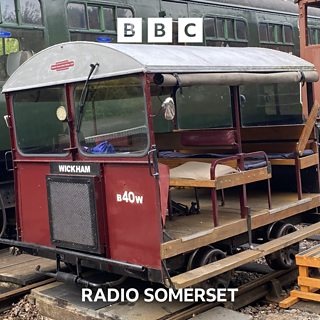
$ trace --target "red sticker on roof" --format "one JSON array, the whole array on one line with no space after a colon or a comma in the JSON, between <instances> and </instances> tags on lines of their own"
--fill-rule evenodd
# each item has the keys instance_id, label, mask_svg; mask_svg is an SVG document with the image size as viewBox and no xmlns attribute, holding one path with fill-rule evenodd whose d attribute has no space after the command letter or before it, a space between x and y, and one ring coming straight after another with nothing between
<instances>
[{"instance_id":1,"label":"red sticker on roof","mask_svg":"<svg viewBox=\"0 0 320 320\"><path fill-rule=\"evenodd\" d=\"M59 61L52 65L51 66L51 70L54 71L60 71L67 70L73 67L74 67L75 63L74 61L66 60L62 60L64 61Z\"/></svg>"}]
</instances>

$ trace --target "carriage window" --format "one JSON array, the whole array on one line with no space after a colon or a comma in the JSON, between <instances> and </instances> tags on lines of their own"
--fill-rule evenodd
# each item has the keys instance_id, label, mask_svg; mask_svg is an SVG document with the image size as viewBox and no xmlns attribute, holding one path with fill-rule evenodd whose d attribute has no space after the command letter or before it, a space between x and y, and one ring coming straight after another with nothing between
<instances>
[{"instance_id":1,"label":"carriage window","mask_svg":"<svg viewBox=\"0 0 320 320\"><path fill-rule=\"evenodd\" d=\"M14 38L2 38L4 39L0 39L0 55L7 55L11 53L18 52L19 50L19 40Z\"/></svg>"},{"instance_id":2,"label":"carriage window","mask_svg":"<svg viewBox=\"0 0 320 320\"><path fill-rule=\"evenodd\" d=\"M277 43L283 43L284 41L283 37L282 26L278 25L276 27L276 37Z\"/></svg>"},{"instance_id":3,"label":"carriage window","mask_svg":"<svg viewBox=\"0 0 320 320\"><path fill-rule=\"evenodd\" d=\"M205 42L207 46L223 46L225 45L224 41L228 41L228 45L233 46L243 46L245 42L247 42L247 32L248 27L245 21L231 18L213 17L205 17L204 20L204 26Z\"/></svg>"},{"instance_id":4,"label":"carriage window","mask_svg":"<svg viewBox=\"0 0 320 320\"><path fill-rule=\"evenodd\" d=\"M86 13L84 4L73 3L69 3L67 7L68 15L68 24L70 28L81 29L87 29Z\"/></svg>"},{"instance_id":5,"label":"carriage window","mask_svg":"<svg viewBox=\"0 0 320 320\"><path fill-rule=\"evenodd\" d=\"M104 19L105 29L108 30L115 30L115 23L114 10L113 8L105 7L107 8L103 8Z\"/></svg>"},{"instance_id":6,"label":"carriage window","mask_svg":"<svg viewBox=\"0 0 320 320\"><path fill-rule=\"evenodd\" d=\"M20 0L21 19L22 23L37 25L42 25L41 5L40 4L39 0Z\"/></svg>"},{"instance_id":7,"label":"carriage window","mask_svg":"<svg viewBox=\"0 0 320 320\"><path fill-rule=\"evenodd\" d=\"M218 128L228 127L232 127L232 115L230 95L229 87L221 86L195 86L183 88L183 93L182 95L179 89L176 94L178 122L178 127L182 129Z\"/></svg>"},{"instance_id":8,"label":"carriage window","mask_svg":"<svg viewBox=\"0 0 320 320\"><path fill-rule=\"evenodd\" d=\"M16 133L16 137L19 150L24 154L29 154L45 155L49 154L66 155L66 148L70 147L69 132L69 128L67 122L63 122L58 120L56 112L59 107L66 107L65 91L63 86L59 87L38 89L19 92L14 95L14 113Z\"/></svg>"},{"instance_id":9,"label":"carriage window","mask_svg":"<svg viewBox=\"0 0 320 320\"><path fill-rule=\"evenodd\" d=\"M2 0L1 3L1 9L2 21L6 23L16 23L17 21L17 19L15 7L15 1L13 0Z\"/></svg>"},{"instance_id":10,"label":"carriage window","mask_svg":"<svg viewBox=\"0 0 320 320\"><path fill-rule=\"evenodd\" d=\"M235 39L234 23L234 20L228 19L226 21L227 25L228 37L226 38L231 39Z\"/></svg>"},{"instance_id":11,"label":"carriage window","mask_svg":"<svg viewBox=\"0 0 320 320\"><path fill-rule=\"evenodd\" d=\"M83 85L78 85L75 90L75 106L77 115L78 129L78 140L82 150L84 153L96 156L141 156L145 154L149 143L147 131L147 121L144 94L141 80L137 77L129 77L117 79L91 82L89 83L87 98L84 105L82 117L79 108L79 103L81 95L83 89Z\"/></svg>"},{"instance_id":12,"label":"carriage window","mask_svg":"<svg viewBox=\"0 0 320 320\"><path fill-rule=\"evenodd\" d=\"M237 20L236 23L236 25L237 39L242 40L247 40L248 37L247 32L247 26L246 22L241 20Z\"/></svg>"},{"instance_id":13,"label":"carriage window","mask_svg":"<svg viewBox=\"0 0 320 320\"><path fill-rule=\"evenodd\" d=\"M259 26L259 34L260 42L264 42L265 43L267 42L273 45L278 44L284 45L289 46L287 45L293 46L293 30L292 26L279 24L269 23L260 23Z\"/></svg>"},{"instance_id":14,"label":"carriage window","mask_svg":"<svg viewBox=\"0 0 320 320\"><path fill-rule=\"evenodd\" d=\"M204 28L206 37L211 37L216 38L216 34L215 19L213 18L205 18L204 21Z\"/></svg>"},{"instance_id":15,"label":"carriage window","mask_svg":"<svg viewBox=\"0 0 320 320\"><path fill-rule=\"evenodd\" d=\"M309 44L314 45L317 43L316 40L316 29L312 28L309 28L308 31Z\"/></svg>"},{"instance_id":16,"label":"carriage window","mask_svg":"<svg viewBox=\"0 0 320 320\"><path fill-rule=\"evenodd\" d=\"M225 32L224 19L218 18L216 19L217 25L217 37L220 38L225 38Z\"/></svg>"},{"instance_id":17,"label":"carriage window","mask_svg":"<svg viewBox=\"0 0 320 320\"><path fill-rule=\"evenodd\" d=\"M303 122L302 107L300 100L300 84L271 84L269 85L248 85L240 87L242 122L244 126L279 125L294 124L299 124Z\"/></svg>"},{"instance_id":18,"label":"carriage window","mask_svg":"<svg viewBox=\"0 0 320 320\"><path fill-rule=\"evenodd\" d=\"M92 29L100 29L100 22L99 11L99 7L92 6L88 6L87 8L88 12L88 16L89 28Z\"/></svg>"},{"instance_id":19,"label":"carriage window","mask_svg":"<svg viewBox=\"0 0 320 320\"><path fill-rule=\"evenodd\" d=\"M313 4L311 4L307 6L307 15L308 13L307 22L307 26L308 34L307 41L306 45L319 45L320 43L320 32L319 21L318 17L320 16L320 7L318 3L318 1L317 1Z\"/></svg>"},{"instance_id":20,"label":"carriage window","mask_svg":"<svg viewBox=\"0 0 320 320\"><path fill-rule=\"evenodd\" d=\"M120 18L133 18L133 13L131 9L125 8L117 8L117 17Z\"/></svg>"},{"instance_id":21,"label":"carriage window","mask_svg":"<svg viewBox=\"0 0 320 320\"><path fill-rule=\"evenodd\" d=\"M259 34L260 40L261 42L265 42L268 41L268 25L264 23L260 23L262 24L259 24Z\"/></svg>"},{"instance_id":22,"label":"carriage window","mask_svg":"<svg viewBox=\"0 0 320 320\"><path fill-rule=\"evenodd\" d=\"M0 38L0 82L7 80L10 74L12 74L15 69L35 53L45 48L44 31L33 28L12 28L6 27L6 31L11 33L11 38ZM17 55L11 54L19 51L22 51Z\"/></svg>"},{"instance_id":23,"label":"carriage window","mask_svg":"<svg viewBox=\"0 0 320 320\"><path fill-rule=\"evenodd\" d=\"M276 42L275 34L275 30L276 26L272 24L269 24L268 27L269 42Z\"/></svg>"},{"instance_id":24,"label":"carriage window","mask_svg":"<svg viewBox=\"0 0 320 320\"><path fill-rule=\"evenodd\" d=\"M293 31L291 26L284 26L284 30L285 40L286 43L293 43Z\"/></svg>"}]
</instances>

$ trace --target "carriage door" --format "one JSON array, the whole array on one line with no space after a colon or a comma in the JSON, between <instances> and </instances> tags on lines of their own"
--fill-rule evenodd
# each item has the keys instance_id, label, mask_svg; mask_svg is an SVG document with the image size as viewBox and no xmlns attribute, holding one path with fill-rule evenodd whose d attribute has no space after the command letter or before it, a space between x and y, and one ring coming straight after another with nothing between
<instances>
[{"instance_id":1,"label":"carriage door","mask_svg":"<svg viewBox=\"0 0 320 320\"><path fill-rule=\"evenodd\" d=\"M65 109L67 104L66 100L65 87L61 85L56 87L40 88L16 92L13 97L13 110L10 110L14 120L14 132L10 132L16 137L13 141L13 156L14 160L17 207L19 240L30 243L34 243L42 245L51 246L50 231L49 212L47 192L47 178L51 173L51 164L57 162L62 163L71 161L70 146L70 136L68 123L59 121L56 115L56 111L59 107ZM64 229L65 233L71 234L67 228L71 227L67 217L62 217L60 222ZM63 198L59 198L57 202L62 203Z\"/></svg>"},{"instance_id":2,"label":"carriage door","mask_svg":"<svg viewBox=\"0 0 320 320\"><path fill-rule=\"evenodd\" d=\"M308 2L312 2L304 0L300 7L300 30L303 30L300 33L300 51L301 58L305 59L315 65L316 69L319 70L320 66L320 36L319 19L315 18L315 16L320 16L320 3L317 1L309 5ZM314 89L314 98L316 101L320 101L320 81L318 81L313 83ZM304 110L306 116L308 115L308 111L310 111L312 106L312 99L307 100L307 96L306 89L304 88L303 94L304 102L309 102L309 110Z\"/></svg>"},{"instance_id":3,"label":"carriage door","mask_svg":"<svg viewBox=\"0 0 320 320\"><path fill-rule=\"evenodd\" d=\"M77 161L100 163L104 194L107 250L112 259L160 268L161 218L160 209L158 180L152 175L156 169L153 164L154 153L149 133L145 99L143 87L143 79L139 76L128 76L118 78L90 81L87 97L81 116L79 108L83 88L83 84L76 85L74 94L76 115L78 114L77 136L79 149Z\"/></svg>"}]
</instances>

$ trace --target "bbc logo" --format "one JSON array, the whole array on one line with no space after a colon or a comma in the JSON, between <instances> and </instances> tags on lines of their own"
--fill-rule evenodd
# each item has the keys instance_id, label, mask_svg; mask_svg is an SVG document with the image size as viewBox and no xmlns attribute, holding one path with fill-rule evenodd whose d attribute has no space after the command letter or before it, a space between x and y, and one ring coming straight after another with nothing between
<instances>
[{"instance_id":1,"label":"bbc logo","mask_svg":"<svg viewBox=\"0 0 320 320\"><path fill-rule=\"evenodd\" d=\"M147 37L148 43L173 43L173 18L148 18ZM142 26L142 18L117 18L117 42L122 43L143 43ZM178 43L203 43L203 18L178 18Z\"/></svg>"}]
</instances>

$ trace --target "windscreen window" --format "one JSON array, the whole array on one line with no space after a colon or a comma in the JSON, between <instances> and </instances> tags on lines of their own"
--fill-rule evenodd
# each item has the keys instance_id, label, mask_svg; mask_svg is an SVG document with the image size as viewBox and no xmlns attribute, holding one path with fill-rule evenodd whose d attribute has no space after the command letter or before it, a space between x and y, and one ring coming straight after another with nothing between
<instances>
[{"instance_id":1,"label":"windscreen window","mask_svg":"<svg viewBox=\"0 0 320 320\"><path fill-rule=\"evenodd\" d=\"M57 115L57 110L67 110L64 87L55 87L53 88L46 88L24 91L14 94L13 101L14 117L16 132L16 137L18 148L22 154L33 155L46 155L50 154L55 155L63 155L69 153L65 150L70 147L69 129L67 121L60 121Z\"/></svg>"},{"instance_id":2,"label":"windscreen window","mask_svg":"<svg viewBox=\"0 0 320 320\"><path fill-rule=\"evenodd\" d=\"M83 83L75 87L75 105L77 117L77 123L78 141L81 149L85 154L93 156L141 156L145 154L149 144L145 103L142 82L139 77L128 77L122 78L90 82L86 90ZM82 94L87 90L87 94Z\"/></svg>"}]
</instances>

